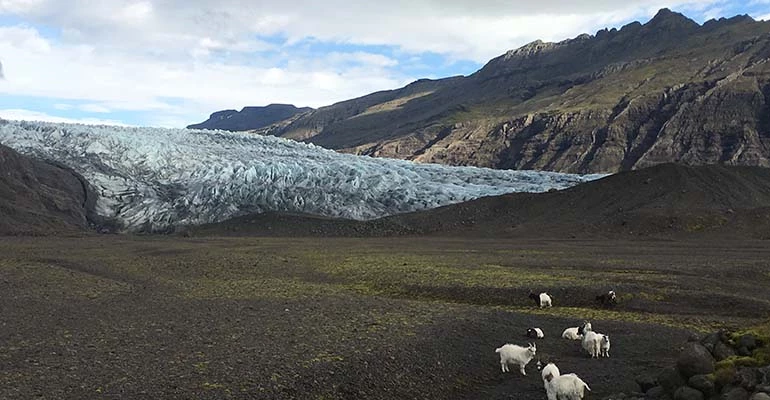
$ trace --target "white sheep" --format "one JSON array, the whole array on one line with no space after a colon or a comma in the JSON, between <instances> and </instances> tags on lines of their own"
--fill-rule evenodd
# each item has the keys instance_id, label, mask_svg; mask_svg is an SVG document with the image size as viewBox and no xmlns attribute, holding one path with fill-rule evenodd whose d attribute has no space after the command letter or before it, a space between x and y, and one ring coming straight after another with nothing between
<instances>
[{"instance_id":1,"label":"white sheep","mask_svg":"<svg viewBox=\"0 0 770 400\"><path fill-rule=\"evenodd\" d=\"M550 363L543 368L541 373L548 400L566 399L567 400L580 400L584 397L585 389L591 391L590 387L574 373L561 375L559 370L554 363Z\"/></svg>"},{"instance_id":2,"label":"white sheep","mask_svg":"<svg viewBox=\"0 0 770 400\"><path fill-rule=\"evenodd\" d=\"M545 292L543 292L538 295L530 291L529 298L533 299L540 308L548 307L552 307L552 300L550 296Z\"/></svg>"},{"instance_id":3,"label":"white sheep","mask_svg":"<svg viewBox=\"0 0 770 400\"><path fill-rule=\"evenodd\" d=\"M527 331L526 335L531 338L535 338L540 339L544 338L544 334L541 328L528 328Z\"/></svg>"},{"instance_id":4,"label":"white sheep","mask_svg":"<svg viewBox=\"0 0 770 400\"><path fill-rule=\"evenodd\" d=\"M590 326L588 328L584 328L583 331L584 331L582 344L585 351L587 351L591 358L598 358L601 347L601 335L593 331Z\"/></svg>"},{"instance_id":5,"label":"white sheep","mask_svg":"<svg viewBox=\"0 0 770 400\"><path fill-rule=\"evenodd\" d=\"M512 344L506 344L495 350L495 352L500 354L500 359L501 367L503 372L509 372L508 365L510 363L519 365L521 374L526 376L525 367L535 356L536 352L536 345L530 342L528 347L524 347Z\"/></svg>"},{"instance_id":6,"label":"white sheep","mask_svg":"<svg viewBox=\"0 0 770 400\"><path fill-rule=\"evenodd\" d=\"M579 329L579 327L571 327L564 330L561 337L565 339L574 340L578 340L582 339L583 335L578 333Z\"/></svg>"},{"instance_id":7,"label":"white sheep","mask_svg":"<svg viewBox=\"0 0 770 400\"><path fill-rule=\"evenodd\" d=\"M600 344L600 355L603 357L611 357L609 356L610 344L610 339L609 335L601 335Z\"/></svg>"}]
</instances>

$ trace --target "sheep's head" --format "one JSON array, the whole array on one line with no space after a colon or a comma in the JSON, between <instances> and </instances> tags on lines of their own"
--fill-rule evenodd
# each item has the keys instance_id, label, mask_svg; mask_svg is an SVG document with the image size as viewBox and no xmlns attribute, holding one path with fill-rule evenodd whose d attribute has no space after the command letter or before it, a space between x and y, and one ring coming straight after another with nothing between
<instances>
[{"instance_id":1,"label":"sheep's head","mask_svg":"<svg viewBox=\"0 0 770 400\"><path fill-rule=\"evenodd\" d=\"M552 373L551 373L547 374L547 375L543 377L547 382L550 382L554 377Z\"/></svg>"},{"instance_id":2,"label":"sheep's head","mask_svg":"<svg viewBox=\"0 0 770 400\"><path fill-rule=\"evenodd\" d=\"M529 345L527 349L529 353L533 356L536 354L536 345L533 343L528 343Z\"/></svg>"},{"instance_id":3,"label":"sheep's head","mask_svg":"<svg viewBox=\"0 0 770 400\"><path fill-rule=\"evenodd\" d=\"M616 301L616 294L614 290L610 290L608 293L609 299L612 301Z\"/></svg>"},{"instance_id":4,"label":"sheep's head","mask_svg":"<svg viewBox=\"0 0 770 400\"><path fill-rule=\"evenodd\" d=\"M584 336L586 332L591 331L592 329L591 323L585 320L583 325L578 327L578 334L582 336Z\"/></svg>"},{"instance_id":5,"label":"sheep's head","mask_svg":"<svg viewBox=\"0 0 770 400\"><path fill-rule=\"evenodd\" d=\"M605 343L610 343L610 339L609 335L604 335L602 338L602 342Z\"/></svg>"}]
</instances>

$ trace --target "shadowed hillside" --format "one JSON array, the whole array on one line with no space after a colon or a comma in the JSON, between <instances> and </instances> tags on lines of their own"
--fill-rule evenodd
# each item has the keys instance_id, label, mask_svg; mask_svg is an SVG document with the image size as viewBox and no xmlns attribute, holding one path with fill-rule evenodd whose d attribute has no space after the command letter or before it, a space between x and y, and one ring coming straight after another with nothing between
<instances>
[{"instance_id":1,"label":"shadowed hillside","mask_svg":"<svg viewBox=\"0 0 770 400\"><path fill-rule=\"evenodd\" d=\"M23 156L6 146L0 145L0 235L47 235L59 233L71 233L81 231L87 228L88 224L87 216L95 201L95 197L89 191L87 182L81 177L70 170L60 166Z\"/></svg>"},{"instance_id":2,"label":"shadowed hillside","mask_svg":"<svg viewBox=\"0 0 770 400\"><path fill-rule=\"evenodd\" d=\"M733 167L715 166L693 167L670 164L664 164L641 170L621 173L564 190L545 193L519 193L490 197L422 212L397 215L367 222L328 219L309 216L267 214L243 217L222 223L192 229L193 234L253 234L275 236L314 235L323 236L432 235L458 235L474 237L549 237L558 238L581 237L646 236L718 235L770 239L770 169L754 167Z\"/></svg>"}]
</instances>

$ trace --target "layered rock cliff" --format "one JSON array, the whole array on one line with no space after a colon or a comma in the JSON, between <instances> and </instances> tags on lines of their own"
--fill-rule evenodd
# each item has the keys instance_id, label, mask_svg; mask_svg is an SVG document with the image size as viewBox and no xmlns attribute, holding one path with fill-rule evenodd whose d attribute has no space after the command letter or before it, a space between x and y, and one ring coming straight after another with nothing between
<instances>
[{"instance_id":1,"label":"layered rock cliff","mask_svg":"<svg viewBox=\"0 0 770 400\"><path fill-rule=\"evenodd\" d=\"M257 132L306 141L344 152L455 165L471 165L496 168L537 169L579 173L612 172L639 168L665 162L677 162L694 165L711 164L770 166L770 63L770 24L745 16L709 21L702 26L679 14L663 9L647 24L634 23L557 43L534 42L492 60L474 75L432 81L423 79L398 90L380 92L308 112L290 120L263 128Z\"/></svg>"}]
</instances>

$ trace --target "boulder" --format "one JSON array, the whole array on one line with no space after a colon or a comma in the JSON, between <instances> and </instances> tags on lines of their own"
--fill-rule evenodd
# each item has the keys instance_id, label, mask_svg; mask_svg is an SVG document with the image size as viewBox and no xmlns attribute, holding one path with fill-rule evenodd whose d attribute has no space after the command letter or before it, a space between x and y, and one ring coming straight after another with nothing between
<instances>
[{"instance_id":1,"label":"boulder","mask_svg":"<svg viewBox=\"0 0 770 400\"><path fill-rule=\"evenodd\" d=\"M741 368L736 372L735 379L735 384L748 390L749 391L754 391L756 387L760 382L759 374L757 370L753 368Z\"/></svg>"},{"instance_id":2,"label":"boulder","mask_svg":"<svg viewBox=\"0 0 770 400\"><path fill-rule=\"evenodd\" d=\"M740 337L737 342L737 346L736 347L740 348L744 347L751 351L757 348L757 340L755 336L751 334L745 334Z\"/></svg>"},{"instance_id":3,"label":"boulder","mask_svg":"<svg viewBox=\"0 0 770 400\"><path fill-rule=\"evenodd\" d=\"M746 347L739 347L737 351L738 355L742 356L747 357L752 355L752 352Z\"/></svg>"},{"instance_id":4,"label":"boulder","mask_svg":"<svg viewBox=\"0 0 770 400\"><path fill-rule=\"evenodd\" d=\"M639 386L641 391L645 393L649 390L654 387L658 384L654 376L648 375L643 375L636 377L635 381Z\"/></svg>"},{"instance_id":5,"label":"boulder","mask_svg":"<svg viewBox=\"0 0 770 400\"><path fill-rule=\"evenodd\" d=\"M712 353L716 361L720 361L732 356L735 356L736 354L735 350L731 347L720 341L721 342L717 342L713 349Z\"/></svg>"},{"instance_id":6,"label":"boulder","mask_svg":"<svg viewBox=\"0 0 770 400\"><path fill-rule=\"evenodd\" d=\"M705 347L711 352L714 351L716 344L720 342L720 332L713 332L705 337L701 340L701 344Z\"/></svg>"},{"instance_id":7,"label":"boulder","mask_svg":"<svg viewBox=\"0 0 770 400\"><path fill-rule=\"evenodd\" d=\"M674 400L704 400L704 394L698 390L687 386L683 386L676 390L674 396Z\"/></svg>"},{"instance_id":8,"label":"boulder","mask_svg":"<svg viewBox=\"0 0 770 400\"><path fill-rule=\"evenodd\" d=\"M673 395L676 390L680 387L685 386L686 382L685 380L677 369L673 367L666 367L661 370L657 377L657 380L660 386L664 388L666 392ZM649 391L648 394L649 397Z\"/></svg>"},{"instance_id":9,"label":"boulder","mask_svg":"<svg viewBox=\"0 0 770 400\"><path fill-rule=\"evenodd\" d=\"M696 343L688 342L684 346L677 361L677 367L681 373L683 375L687 378L695 375L704 374L708 374L714 372L714 368L715 360L707 348L702 345Z\"/></svg>"},{"instance_id":10,"label":"boulder","mask_svg":"<svg viewBox=\"0 0 770 400\"><path fill-rule=\"evenodd\" d=\"M749 400L749 392L744 389L745 388L739 387L727 387L723 392L721 396L720 395L720 400Z\"/></svg>"},{"instance_id":11,"label":"boulder","mask_svg":"<svg viewBox=\"0 0 770 400\"><path fill-rule=\"evenodd\" d=\"M689 386L702 392L705 396L709 397L715 393L715 386L714 382L705 375L701 374L692 376L688 381Z\"/></svg>"},{"instance_id":12,"label":"boulder","mask_svg":"<svg viewBox=\"0 0 770 400\"><path fill-rule=\"evenodd\" d=\"M770 393L770 385L764 384L762 385L758 385L755 389L759 392Z\"/></svg>"},{"instance_id":13,"label":"boulder","mask_svg":"<svg viewBox=\"0 0 770 400\"><path fill-rule=\"evenodd\" d=\"M751 396L749 400L770 400L770 395L766 394L768 393L758 392Z\"/></svg>"},{"instance_id":14,"label":"boulder","mask_svg":"<svg viewBox=\"0 0 770 400\"><path fill-rule=\"evenodd\" d=\"M645 394L646 398L651 399L663 399L667 397L666 393L666 389L662 386L656 386L648 390Z\"/></svg>"}]
</instances>

